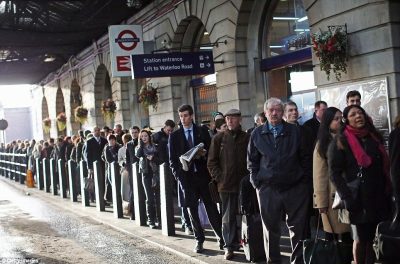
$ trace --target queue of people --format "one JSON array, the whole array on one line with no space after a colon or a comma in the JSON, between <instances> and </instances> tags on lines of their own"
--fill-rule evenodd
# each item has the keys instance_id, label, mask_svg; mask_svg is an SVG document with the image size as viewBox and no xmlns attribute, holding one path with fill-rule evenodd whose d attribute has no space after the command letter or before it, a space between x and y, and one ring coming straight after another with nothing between
<instances>
[{"instance_id":1,"label":"queue of people","mask_svg":"<svg viewBox=\"0 0 400 264\"><path fill-rule=\"evenodd\" d=\"M196 125L192 106L185 104L178 107L179 125L176 130L174 121L168 119L160 131L153 134L149 128L141 129L136 126L124 131L119 124L113 129L95 127L92 131L80 131L78 135L61 139L35 142L13 142L2 149L8 152L29 154L32 158L52 158L71 159L78 164L82 160L86 161L89 179L94 177L93 162L98 160L101 169L105 174L105 203L112 201L109 165L113 162L119 163L122 180L130 184L124 195L129 204L130 218L134 220L132 180L132 164L137 162L146 198L147 225L151 228L159 228L161 224L160 213L159 164L165 164L167 173L173 176L177 185L178 202L181 209L182 227L187 235L193 235L195 242L194 251L202 254L205 237L198 210L199 201L203 201L208 219L218 241L217 247L224 251L224 259L233 260L236 252L240 247L240 225L236 217L239 213L239 190L241 180L249 175L251 184L256 191L263 230L263 242L267 263L281 263L280 241L282 218L286 223L290 233L291 251L290 263L303 263L302 241L310 238L310 218L315 214L320 215L326 239L339 239L353 244L353 261L357 264L374 263L374 255L372 245L378 223L390 218L391 210L399 213L400 168L399 141L400 117L396 118L395 127L389 138L389 157L384 147L383 139L374 126L372 120L361 106L361 94L351 90L346 97L347 106L343 111L322 101L316 101L314 117L301 126L298 122L299 116L297 105L293 102L283 103L279 98L269 98L264 105L264 111L255 115L253 128L243 132L241 124L242 118L240 109L231 109L225 113L214 113L213 128ZM339 194L350 214L346 222L332 206L335 192ZM186 170L182 165L181 156L200 144L203 144ZM209 188L210 180L217 184L220 202L219 207L212 198ZM348 183L358 180L357 190L348 187ZM393 208L390 200L393 195L395 200ZM31 162L33 171L35 162ZM96 198L91 194L92 201Z\"/></svg>"}]
</instances>

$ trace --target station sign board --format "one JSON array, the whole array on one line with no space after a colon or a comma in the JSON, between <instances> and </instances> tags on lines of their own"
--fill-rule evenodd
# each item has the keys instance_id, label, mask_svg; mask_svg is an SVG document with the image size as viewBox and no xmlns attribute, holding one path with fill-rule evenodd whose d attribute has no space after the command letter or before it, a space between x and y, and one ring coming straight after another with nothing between
<instances>
[{"instance_id":1,"label":"station sign board","mask_svg":"<svg viewBox=\"0 0 400 264\"><path fill-rule=\"evenodd\" d=\"M112 77L123 77L131 75L131 63L130 56L133 54L144 54L143 41L142 25L114 25L109 27L109 43L110 49L111 67Z\"/></svg>"},{"instance_id":2,"label":"station sign board","mask_svg":"<svg viewBox=\"0 0 400 264\"><path fill-rule=\"evenodd\" d=\"M132 66L132 79L159 77L179 76L190 75L204 75L211 74L215 72L212 52L208 51L202 51L198 52L172 53L153 54L133 55L131 56Z\"/></svg>"}]
</instances>

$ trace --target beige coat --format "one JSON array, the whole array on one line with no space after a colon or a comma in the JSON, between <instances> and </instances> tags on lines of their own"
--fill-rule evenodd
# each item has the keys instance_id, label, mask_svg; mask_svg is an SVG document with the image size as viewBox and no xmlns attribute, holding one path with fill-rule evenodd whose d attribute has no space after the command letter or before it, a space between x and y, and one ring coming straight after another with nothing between
<instances>
[{"instance_id":1,"label":"beige coat","mask_svg":"<svg viewBox=\"0 0 400 264\"><path fill-rule=\"evenodd\" d=\"M313 178L314 196L313 194L314 202L314 208L328 208L328 214L321 214L323 226L324 231L326 232L339 234L347 232L350 232L350 225L346 224L343 224L338 221L338 215L337 210L333 210L332 207L333 199L336 189L330 180L329 177L327 160L320 156L317 150L319 145L317 142L313 155Z\"/></svg>"}]
</instances>

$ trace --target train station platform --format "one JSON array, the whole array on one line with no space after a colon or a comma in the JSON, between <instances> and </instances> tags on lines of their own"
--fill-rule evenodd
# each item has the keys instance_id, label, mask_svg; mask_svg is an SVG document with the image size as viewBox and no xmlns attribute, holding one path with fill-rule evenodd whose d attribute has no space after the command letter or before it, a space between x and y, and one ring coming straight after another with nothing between
<instances>
[{"instance_id":1,"label":"train station platform","mask_svg":"<svg viewBox=\"0 0 400 264\"><path fill-rule=\"evenodd\" d=\"M25 186L0 176L0 180L15 189L28 195L39 199L50 205L73 213L81 217L87 217L103 225L114 229L140 240L158 247L162 250L175 254L185 259L192 263L249 263L245 258L243 249L235 253L235 257L230 261L226 261L223 257L224 253L218 246L217 241L212 230L207 228L205 233L206 237L204 244L204 251L202 254L194 253L193 250L195 243L193 236L187 236L180 226L179 212L177 212L175 217L176 221L175 228L176 232L175 236L163 236L160 229L150 229L149 227L139 226L132 220L125 216L124 218L115 218L113 215L112 207L106 207L106 212L99 212L94 205L87 207L83 207L79 200L76 202L72 202L68 199L63 199L59 196L54 196L49 193L44 192L34 188L28 188ZM282 237L282 246L284 258L284 264L289 262L289 253L290 249L289 239L286 235Z\"/></svg>"}]
</instances>

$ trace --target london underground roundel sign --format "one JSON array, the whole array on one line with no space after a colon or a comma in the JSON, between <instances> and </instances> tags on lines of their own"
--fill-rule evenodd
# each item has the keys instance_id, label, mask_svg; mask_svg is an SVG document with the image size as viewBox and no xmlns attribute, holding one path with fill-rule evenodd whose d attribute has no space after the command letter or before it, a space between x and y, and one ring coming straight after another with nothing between
<instances>
[{"instance_id":1,"label":"london underground roundel sign","mask_svg":"<svg viewBox=\"0 0 400 264\"><path fill-rule=\"evenodd\" d=\"M118 35L115 41L121 49L128 51L135 49L140 40L132 30L126 29L127 30L122 30Z\"/></svg>"},{"instance_id":2,"label":"london underground roundel sign","mask_svg":"<svg viewBox=\"0 0 400 264\"><path fill-rule=\"evenodd\" d=\"M7 129L8 125L8 123L5 119L1 119L0 122L0 130L4 130Z\"/></svg>"}]
</instances>

